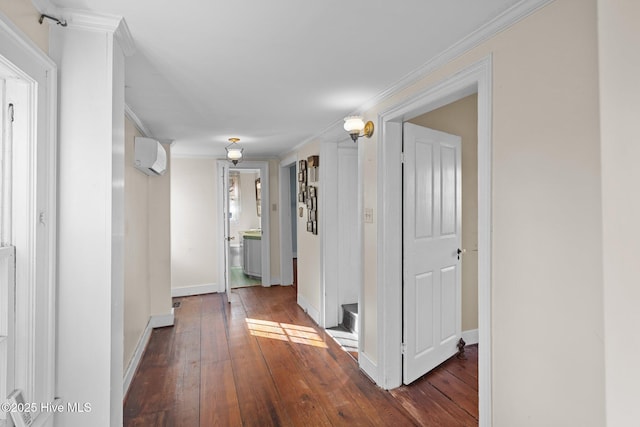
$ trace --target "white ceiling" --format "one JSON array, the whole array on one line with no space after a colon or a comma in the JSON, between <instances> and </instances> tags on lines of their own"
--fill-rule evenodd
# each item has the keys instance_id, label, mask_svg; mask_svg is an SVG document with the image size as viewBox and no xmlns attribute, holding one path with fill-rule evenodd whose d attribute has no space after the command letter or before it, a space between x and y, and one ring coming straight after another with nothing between
<instances>
[{"instance_id":1,"label":"white ceiling","mask_svg":"<svg viewBox=\"0 0 640 427\"><path fill-rule=\"evenodd\" d=\"M463 38L515 4L518 0L334 0L312 1L290 0L50 0L56 7L78 9L123 16L136 43L137 52L126 60L126 102L154 137L174 141L173 152L179 154L223 155L228 138L238 136L248 158L278 156L337 122Z\"/></svg>"}]
</instances>

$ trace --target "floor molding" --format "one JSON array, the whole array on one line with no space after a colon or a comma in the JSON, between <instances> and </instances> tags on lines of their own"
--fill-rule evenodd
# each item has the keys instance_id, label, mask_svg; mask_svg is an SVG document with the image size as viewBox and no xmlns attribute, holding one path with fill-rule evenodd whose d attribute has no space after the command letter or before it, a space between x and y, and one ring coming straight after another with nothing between
<instances>
[{"instance_id":1,"label":"floor molding","mask_svg":"<svg viewBox=\"0 0 640 427\"><path fill-rule=\"evenodd\" d=\"M214 283L210 283L208 284L204 284L173 288L171 290L171 297L180 297L198 295L205 294L214 293L218 292L218 285Z\"/></svg>"},{"instance_id":2,"label":"floor molding","mask_svg":"<svg viewBox=\"0 0 640 427\"><path fill-rule=\"evenodd\" d=\"M319 311L311 306L301 294L297 294L297 302L300 307L308 314L317 325L320 325L320 315Z\"/></svg>"},{"instance_id":3,"label":"floor molding","mask_svg":"<svg viewBox=\"0 0 640 427\"><path fill-rule=\"evenodd\" d=\"M462 334L462 339L465 341L466 345L471 345L478 344L479 342L479 333L478 329L474 329L472 330L463 331Z\"/></svg>"},{"instance_id":4,"label":"floor molding","mask_svg":"<svg viewBox=\"0 0 640 427\"><path fill-rule=\"evenodd\" d=\"M174 309L172 308L170 313L161 315L152 315L149 319L141 337L138 342L132 357L126 370L123 381L124 395L123 393L125 399L132 381L141 361L150 339L152 330L158 328L170 326L174 325L175 318L174 313Z\"/></svg>"},{"instance_id":5,"label":"floor molding","mask_svg":"<svg viewBox=\"0 0 640 427\"><path fill-rule=\"evenodd\" d=\"M360 368L366 375L371 380L375 383L379 385L378 376L378 368L377 364L372 361L364 352L359 352L358 357L358 363Z\"/></svg>"}]
</instances>

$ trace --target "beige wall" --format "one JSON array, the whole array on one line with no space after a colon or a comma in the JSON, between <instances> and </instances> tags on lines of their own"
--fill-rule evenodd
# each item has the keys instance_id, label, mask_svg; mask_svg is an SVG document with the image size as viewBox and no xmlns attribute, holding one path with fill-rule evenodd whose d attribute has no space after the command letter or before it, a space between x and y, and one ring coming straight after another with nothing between
<instances>
[{"instance_id":1,"label":"beige wall","mask_svg":"<svg viewBox=\"0 0 640 427\"><path fill-rule=\"evenodd\" d=\"M172 226L171 233L172 246L171 253L172 279L172 288L211 284L218 283L218 222L219 218L217 202L218 192L217 165L215 159L201 158L173 158L172 166L171 192L172 196L171 213Z\"/></svg>"},{"instance_id":2,"label":"beige wall","mask_svg":"<svg viewBox=\"0 0 640 427\"><path fill-rule=\"evenodd\" d=\"M595 0L557 0L517 24L429 75L414 85L367 112L366 119L375 119L377 114L490 54L493 58L492 251L492 353L493 421L495 426L581 425L600 426L604 424L604 398L600 189L600 148L599 144L596 9ZM365 164L366 186L364 206L375 208L376 163L368 160ZM376 269L376 242L365 226L365 273ZM366 278L365 308L368 313L376 305L376 287ZM374 334L369 321L365 319L366 335ZM365 343L367 354L376 354L367 339ZM367 145L375 146L380 133L376 133Z\"/></svg>"},{"instance_id":3,"label":"beige wall","mask_svg":"<svg viewBox=\"0 0 640 427\"><path fill-rule=\"evenodd\" d=\"M125 121L125 264L124 307L124 366L127 367L139 341L143 334L151 315L162 315L171 313L170 278L170 265L169 261L170 247L170 179L171 167L170 164L165 175L157 177L149 177L134 167L134 138L142 135L128 118ZM169 151L170 147L164 147Z\"/></svg>"},{"instance_id":4,"label":"beige wall","mask_svg":"<svg viewBox=\"0 0 640 427\"><path fill-rule=\"evenodd\" d=\"M410 120L411 123L459 136L462 140L462 247L467 250L462 259L462 331L476 330L478 327L478 235L477 148L477 96L475 94Z\"/></svg>"},{"instance_id":5,"label":"beige wall","mask_svg":"<svg viewBox=\"0 0 640 427\"><path fill-rule=\"evenodd\" d=\"M45 20L43 24L39 24L40 14L29 0L0 0L0 12L4 14L23 32L44 52L48 54L49 36L49 21Z\"/></svg>"},{"instance_id":6,"label":"beige wall","mask_svg":"<svg viewBox=\"0 0 640 427\"><path fill-rule=\"evenodd\" d=\"M640 264L637 257L640 249L640 197L638 197L640 145L638 140L640 109L640 87L637 80L640 75L640 56L637 51L640 44L640 1L600 0L598 6L600 92L603 213L604 293L605 353L607 426L626 426L637 425L640 419L640 369L637 364L640 351L640 335L637 330L640 323Z\"/></svg>"},{"instance_id":7,"label":"beige wall","mask_svg":"<svg viewBox=\"0 0 640 427\"><path fill-rule=\"evenodd\" d=\"M306 205L299 202L296 206L304 208L303 218L296 214L297 224L297 276L298 296L303 298L305 303L315 311L320 312L321 306L321 284L320 280L321 272L320 256L321 252L320 234L316 235L307 231L307 225L308 211ZM310 156L320 154L320 145L318 141L314 141L301 147L297 153L297 160L307 159ZM321 186L321 181L311 183L307 185ZM323 203L320 199L318 202Z\"/></svg>"}]
</instances>

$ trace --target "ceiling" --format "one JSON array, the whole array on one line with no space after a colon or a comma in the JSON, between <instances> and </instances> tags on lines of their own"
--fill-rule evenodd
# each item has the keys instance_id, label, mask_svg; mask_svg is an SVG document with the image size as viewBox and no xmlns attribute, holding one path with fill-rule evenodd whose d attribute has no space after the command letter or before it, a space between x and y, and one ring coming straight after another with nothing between
<instances>
[{"instance_id":1,"label":"ceiling","mask_svg":"<svg viewBox=\"0 0 640 427\"><path fill-rule=\"evenodd\" d=\"M452 45L514 5L519 0L326 0L322 1L268 0L50 0L56 6L124 16L136 46L135 54L126 58L126 102L154 138L174 141L173 153L184 155L222 155L230 137L239 137L246 156L251 158L280 156L302 142L341 122L343 117L353 112Z\"/></svg>"}]
</instances>

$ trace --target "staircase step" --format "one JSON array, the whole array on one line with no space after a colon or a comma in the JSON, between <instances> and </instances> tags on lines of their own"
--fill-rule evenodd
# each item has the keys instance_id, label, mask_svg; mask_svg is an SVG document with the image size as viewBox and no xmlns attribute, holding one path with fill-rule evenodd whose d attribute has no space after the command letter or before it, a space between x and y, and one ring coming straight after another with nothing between
<instances>
[{"instance_id":1,"label":"staircase step","mask_svg":"<svg viewBox=\"0 0 640 427\"><path fill-rule=\"evenodd\" d=\"M358 334L358 303L352 304L346 304L342 305L343 311L343 319L342 326L353 333Z\"/></svg>"}]
</instances>

